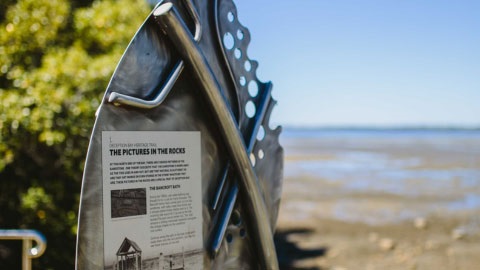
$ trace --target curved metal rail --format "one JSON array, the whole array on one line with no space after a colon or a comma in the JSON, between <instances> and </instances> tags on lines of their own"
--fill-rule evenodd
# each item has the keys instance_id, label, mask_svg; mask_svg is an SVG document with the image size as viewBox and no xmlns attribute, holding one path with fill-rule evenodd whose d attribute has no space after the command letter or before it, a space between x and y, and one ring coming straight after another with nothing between
<instances>
[{"instance_id":1,"label":"curved metal rail","mask_svg":"<svg viewBox=\"0 0 480 270\"><path fill-rule=\"evenodd\" d=\"M41 256L45 252L47 244L46 239L43 234L34 230L0 230L0 240L22 240L23 243L22 248L22 270L31 270L31 259L37 258ZM32 241L36 242L36 246L32 246Z\"/></svg>"}]
</instances>

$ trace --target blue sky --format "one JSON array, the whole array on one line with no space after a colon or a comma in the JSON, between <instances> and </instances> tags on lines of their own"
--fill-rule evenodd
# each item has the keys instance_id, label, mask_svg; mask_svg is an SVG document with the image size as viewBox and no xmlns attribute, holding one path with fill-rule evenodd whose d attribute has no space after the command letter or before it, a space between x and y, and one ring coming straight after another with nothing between
<instances>
[{"instance_id":1,"label":"blue sky","mask_svg":"<svg viewBox=\"0 0 480 270\"><path fill-rule=\"evenodd\" d=\"M410 0L348 0L275 0L236 0L240 20L251 31L252 41L247 52L250 58L259 61L258 77L264 81L271 80L274 84L274 97L279 101L272 117L276 124L292 126L343 126L347 125L392 126L412 125L445 126L480 126L480 1Z\"/></svg>"}]
</instances>

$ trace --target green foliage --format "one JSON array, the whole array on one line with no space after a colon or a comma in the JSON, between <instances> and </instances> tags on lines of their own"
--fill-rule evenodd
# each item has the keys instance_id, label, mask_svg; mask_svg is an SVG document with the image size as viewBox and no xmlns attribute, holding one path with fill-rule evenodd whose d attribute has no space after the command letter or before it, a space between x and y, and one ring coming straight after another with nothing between
<instances>
[{"instance_id":1,"label":"green foliage","mask_svg":"<svg viewBox=\"0 0 480 270\"><path fill-rule=\"evenodd\" d=\"M0 228L23 228L36 229L47 235L48 247L46 254L34 261L36 269L73 269L78 205L83 165L95 112L101 100L103 93L116 64L131 38L149 12L148 4L143 0L68 1L64 0L2 0L0 4L0 192ZM14 265L5 265L11 270Z\"/></svg>"}]
</instances>

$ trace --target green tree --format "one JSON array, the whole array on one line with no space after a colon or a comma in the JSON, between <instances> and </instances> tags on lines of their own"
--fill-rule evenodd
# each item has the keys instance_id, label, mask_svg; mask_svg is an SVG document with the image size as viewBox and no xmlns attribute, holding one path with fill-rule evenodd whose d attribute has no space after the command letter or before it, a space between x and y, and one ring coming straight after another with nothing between
<instances>
[{"instance_id":1,"label":"green tree","mask_svg":"<svg viewBox=\"0 0 480 270\"><path fill-rule=\"evenodd\" d=\"M110 77L127 44L148 13L150 9L144 0L100 0L96 1L64 0L1 0L0 5L0 203L0 228L35 229L45 234L48 242L47 252L33 263L37 269L73 269L74 263L77 216L83 166L95 112L100 102ZM3 240L0 244L0 269L16 269L20 261Z\"/></svg>"}]
</instances>

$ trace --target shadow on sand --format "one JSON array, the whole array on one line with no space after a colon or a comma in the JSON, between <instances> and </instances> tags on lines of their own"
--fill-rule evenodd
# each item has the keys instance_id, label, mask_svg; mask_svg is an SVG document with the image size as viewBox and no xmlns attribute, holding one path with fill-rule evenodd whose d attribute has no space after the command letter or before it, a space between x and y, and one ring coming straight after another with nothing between
<instances>
[{"instance_id":1,"label":"shadow on sand","mask_svg":"<svg viewBox=\"0 0 480 270\"><path fill-rule=\"evenodd\" d=\"M295 229L284 230L280 230L275 233L274 239L280 268L285 270L289 269L308 270L322 270L322 268L316 267L307 267L307 268L295 266L296 262L301 260L310 259L326 255L328 249L325 247L316 248L312 249L304 249L300 247L294 242L290 236L294 235L298 235L302 237L306 237L313 232L311 229L303 228L293 228Z\"/></svg>"}]
</instances>

